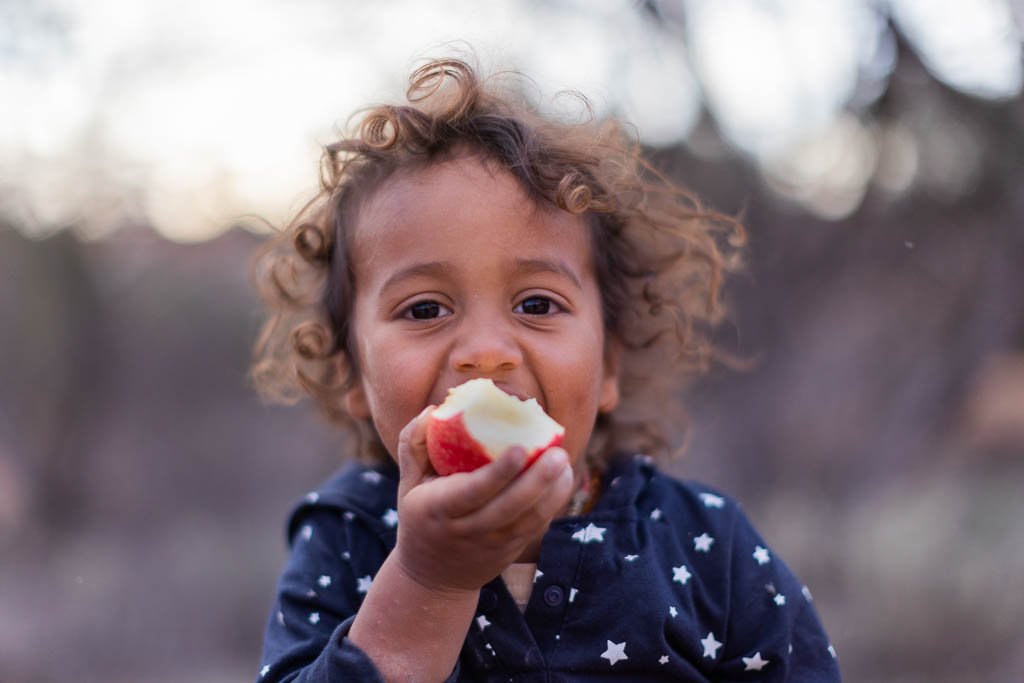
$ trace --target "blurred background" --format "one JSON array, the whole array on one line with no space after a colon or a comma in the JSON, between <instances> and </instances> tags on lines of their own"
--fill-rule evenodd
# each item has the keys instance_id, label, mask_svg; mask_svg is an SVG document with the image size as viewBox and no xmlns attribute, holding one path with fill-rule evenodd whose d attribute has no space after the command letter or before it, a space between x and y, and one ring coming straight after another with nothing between
<instances>
[{"instance_id":1,"label":"blurred background","mask_svg":"<svg viewBox=\"0 0 1024 683\"><path fill-rule=\"evenodd\" d=\"M749 270L727 290L735 313L719 333L722 345L757 361L749 372L716 371L691 389L689 451L670 470L718 486L739 497L763 533L811 588L848 681L1018 683L1024 679L1024 122L1021 0L564 0L339 2L327 0L3 0L0 4L0 682L240 682L255 679L264 624L285 552L284 521L290 505L340 465L346 439L304 407L262 406L246 380L248 354L263 313L248 278L249 259L263 238L257 215L278 224L314 192L318 152L359 105L397 98L416 60L471 45L485 65L519 68L533 78L543 98L570 87L590 95L597 111L632 120L657 163L717 209L740 216L750 229Z\"/></svg>"}]
</instances>

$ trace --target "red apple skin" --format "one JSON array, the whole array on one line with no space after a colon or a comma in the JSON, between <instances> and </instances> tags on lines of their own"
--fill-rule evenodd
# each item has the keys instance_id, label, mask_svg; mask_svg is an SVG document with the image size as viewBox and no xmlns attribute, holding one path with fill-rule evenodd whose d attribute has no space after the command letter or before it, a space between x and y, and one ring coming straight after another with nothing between
<instances>
[{"instance_id":1,"label":"red apple skin","mask_svg":"<svg viewBox=\"0 0 1024 683\"><path fill-rule=\"evenodd\" d=\"M443 476L458 472L470 472L489 463L492 459L483 446L471 436L463 420L463 412L446 419L441 419L431 416L428 420L426 437L428 456L436 472ZM561 445L565 432L555 434L550 443L529 453L523 469L528 468L543 452L549 448Z\"/></svg>"}]
</instances>

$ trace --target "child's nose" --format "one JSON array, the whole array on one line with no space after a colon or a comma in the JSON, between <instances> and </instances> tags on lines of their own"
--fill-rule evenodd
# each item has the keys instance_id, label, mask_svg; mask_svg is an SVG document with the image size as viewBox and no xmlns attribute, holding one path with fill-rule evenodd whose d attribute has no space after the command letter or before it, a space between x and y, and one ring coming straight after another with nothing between
<instances>
[{"instance_id":1,"label":"child's nose","mask_svg":"<svg viewBox=\"0 0 1024 683\"><path fill-rule=\"evenodd\" d=\"M453 369L460 372L488 373L511 370L519 366L523 359L522 352L511 331L497 322L491 321L463 329L452 350L450 360Z\"/></svg>"}]
</instances>

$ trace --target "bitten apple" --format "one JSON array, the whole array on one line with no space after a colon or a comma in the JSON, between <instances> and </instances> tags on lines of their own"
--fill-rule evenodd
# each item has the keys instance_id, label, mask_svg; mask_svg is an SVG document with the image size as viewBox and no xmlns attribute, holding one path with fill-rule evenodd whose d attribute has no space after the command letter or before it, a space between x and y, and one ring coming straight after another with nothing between
<instances>
[{"instance_id":1,"label":"bitten apple","mask_svg":"<svg viewBox=\"0 0 1024 683\"><path fill-rule=\"evenodd\" d=\"M560 445L564 436L564 428L547 414L534 398L524 401L501 390L489 379L473 379L450 390L446 399L430 416L427 425L427 449L430 460L435 470L442 475L475 470L500 456L513 446L520 446L528 453L527 467L548 448Z\"/></svg>"}]
</instances>

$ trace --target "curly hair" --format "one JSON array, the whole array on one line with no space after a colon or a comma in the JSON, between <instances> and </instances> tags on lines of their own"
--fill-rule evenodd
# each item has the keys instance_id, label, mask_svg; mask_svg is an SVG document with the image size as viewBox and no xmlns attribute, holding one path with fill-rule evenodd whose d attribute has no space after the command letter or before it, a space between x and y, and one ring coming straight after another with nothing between
<instances>
[{"instance_id":1,"label":"curly hair","mask_svg":"<svg viewBox=\"0 0 1024 683\"><path fill-rule=\"evenodd\" d=\"M599 459L613 449L630 448L660 455L667 453L667 422L678 425L681 412L670 410L682 384L723 357L711 340L711 330L727 313L720 294L725 274L740 269L745 230L736 219L704 208L696 197L673 183L643 158L640 144L620 121L595 118L583 96L570 92L583 106L585 116L544 115L526 95L523 77L508 71L483 80L467 61L444 59L429 62L411 73L406 104L373 106L358 114L350 134L326 146L322 155L319 192L258 251L253 274L269 310L254 349L250 375L263 398L292 404L307 394L330 420L351 427L359 437L359 457L372 460L388 457L372 425L355 420L345 412L343 398L359 379L360 367L351 323L355 290L350 238L360 205L396 172L425 168L458 155L475 155L506 169L536 204L582 216L590 232L607 338L621 347L620 404L612 414L599 416L587 457Z\"/></svg>"}]
</instances>

